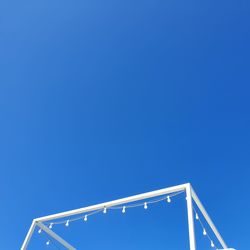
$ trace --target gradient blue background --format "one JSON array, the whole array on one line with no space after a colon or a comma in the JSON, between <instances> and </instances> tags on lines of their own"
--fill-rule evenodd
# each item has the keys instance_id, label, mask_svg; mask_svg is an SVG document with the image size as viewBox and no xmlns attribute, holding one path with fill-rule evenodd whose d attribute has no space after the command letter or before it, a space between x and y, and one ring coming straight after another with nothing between
<instances>
[{"instance_id":1,"label":"gradient blue background","mask_svg":"<svg viewBox=\"0 0 250 250\"><path fill-rule=\"evenodd\" d=\"M249 237L250 123L249 73L250 43L250 10L249 1L207 1L161 1L95 1L20 1L10 0L0 2L0 181L1 249L8 250L19 249L33 218L49 214L191 181L229 246L239 249L249 249ZM80 222L69 229L61 228L56 229L79 249L182 249L188 249L187 227L184 197L179 197L171 206L157 205L145 213L138 209L127 213L124 217L116 213L96 216L94 222L89 223L89 227ZM35 234L29 249L55 249L45 246L43 237ZM208 242L204 241L197 226L198 249L210 249Z\"/></svg>"}]
</instances>

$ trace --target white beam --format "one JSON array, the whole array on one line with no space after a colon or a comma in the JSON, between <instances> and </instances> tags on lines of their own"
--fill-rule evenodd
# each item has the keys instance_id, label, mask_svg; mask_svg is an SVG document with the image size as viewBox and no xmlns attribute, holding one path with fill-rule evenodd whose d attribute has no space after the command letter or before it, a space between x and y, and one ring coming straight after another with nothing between
<instances>
[{"instance_id":1,"label":"white beam","mask_svg":"<svg viewBox=\"0 0 250 250\"><path fill-rule=\"evenodd\" d=\"M192 195L193 199L201 212L214 233L221 245L222 245L223 249L227 249L228 248L222 237L215 226L207 212L193 189L192 190Z\"/></svg>"},{"instance_id":2,"label":"white beam","mask_svg":"<svg viewBox=\"0 0 250 250\"><path fill-rule=\"evenodd\" d=\"M36 226L36 223L34 219L33 221L26 236L21 248L21 250L26 250L32 235Z\"/></svg>"},{"instance_id":3,"label":"white beam","mask_svg":"<svg viewBox=\"0 0 250 250\"><path fill-rule=\"evenodd\" d=\"M77 249L72 246L58 235L47 227L42 223L41 222L37 222L37 226L41 227L40 228L54 239L63 245L66 249L71 250L75 250Z\"/></svg>"},{"instance_id":4,"label":"white beam","mask_svg":"<svg viewBox=\"0 0 250 250\"><path fill-rule=\"evenodd\" d=\"M72 216L80 214L97 210L110 207L128 203L146 199L155 197L168 194L171 193L180 191L184 191L186 188L186 184L182 184L184 185L180 185L172 187L162 189L155 191L145 193L128 197L126 198L115 200L108 202L95 205L69 211L56 214L38 218L35 221L42 222L54 220L60 219L60 218Z\"/></svg>"},{"instance_id":5,"label":"white beam","mask_svg":"<svg viewBox=\"0 0 250 250\"><path fill-rule=\"evenodd\" d=\"M189 234L190 250L196 250L195 236L194 223L194 219L192 199L194 200L204 217L212 229L214 233L225 250L227 247L221 236L217 230L197 196L189 183L185 184L167 188L132 196L125 198L99 204L78 209L76 209L39 218L35 219L32 224L22 246L21 250L26 250L36 225L38 226L45 232L68 249L71 250L75 250L75 248L68 243L55 233L43 224L42 222L60 219L61 218L73 216L85 213L102 209L105 207L107 208L120 205L151 198L172 193L182 191L186 191L187 202L188 222Z\"/></svg>"},{"instance_id":6,"label":"white beam","mask_svg":"<svg viewBox=\"0 0 250 250\"><path fill-rule=\"evenodd\" d=\"M195 232L194 224L193 211L192 201L191 186L190 184L187 184L186 189L186 196L187 204L188 220L189 236L190 250L196 250Z\"/></svg>"}]
</instances>

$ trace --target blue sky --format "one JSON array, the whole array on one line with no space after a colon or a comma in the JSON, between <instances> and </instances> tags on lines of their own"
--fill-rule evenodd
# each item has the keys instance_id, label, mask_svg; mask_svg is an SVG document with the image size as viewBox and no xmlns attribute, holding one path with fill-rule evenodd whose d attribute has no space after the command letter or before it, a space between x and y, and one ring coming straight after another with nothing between
<instances>
[{"instance_id":1,"label":"blue sky","mask_svg":"<svg viewBox=\"0 0 250 250\"><path fill-rule=\"evenodd\" d=\"M19 249L33 218L186 182L191 182L228 245L240 249L248 249L249 214L250 140L249 92L250 24L249 1L182 1L111 1L20 1L10 0L0 2L0 146L1 248L7 250ZM169 206L160 204L146 212L138 208L124 217L116 213L96 216L94 221L86 225L79 223L67 229L63 228L54 229L79 249L157 249L188 249L187 227L184 197L179 197ZM43 236L35 234L31 242L30 249L57 249L50 246L46 248ZM197 249L210 249L209 243L204 241L197 226Z\"/></svg>"}]
</instances>

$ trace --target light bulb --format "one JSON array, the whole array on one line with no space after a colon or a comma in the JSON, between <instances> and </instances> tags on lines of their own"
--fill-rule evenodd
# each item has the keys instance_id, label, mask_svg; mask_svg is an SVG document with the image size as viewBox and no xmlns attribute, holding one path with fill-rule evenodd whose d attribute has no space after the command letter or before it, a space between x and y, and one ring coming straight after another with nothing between
<instances>
[{"instance_id":1,"label":"light bulb","mask_svg":"<svg viewBox=\"0 0 250 250\"><path fill-rule=\"evenodd\" d=\"M203 234L204 236L208 234L207 233L205 229L203 229Z\"/></svg>"},{"instance_id":2,"label":"light bulb","mask_svg":"<svg viewBox=\"0 0 250 250\"><path fill-rule=\"evenodd\" d=\"M49 245L50 244L50 240L49 239L46 243L46 245Z\"/></svg>"},{"instance_id":3,"label":"light bulb","mask_svg":"<svg viewBox=\"0 0 250 250\"><path fill-rule=\"evenodd\" d=\"M148 207L146 201L144 204L144 209L147 209Z\"/></svg>"},{"instance_id":4,"label":"light bulb","mask_svg":"<svg viewBox=\"0 0 250 250\"><path fill-rule=\"evenodd\" d=\"M126 211L126 207L124 206L123 205L122 213L125 213Z\"/></svg>"},{"instance_id":5,"label":"light bulb","mask_svg":"<svg viewBox=\"0 0 250 250\"><path fill-rule=\"evenodd\" d=\"M53 223L50 223L49 228L52 229L53 225Z\"/></svg>"},{"instance_id":6,"label":"light bulb","mask_svg":"<svg viewBox=\"0 0 250 250\"><path fill-rule=\"evenodd\" d=\"M211 242L211 247L213 248L215 246L212 240Z\"/></svg>"},{"instance_id":7,"label":"light bulb","mask_svg":"<svg viewBox=\"0 0 250 250\"><path fill-rule=\"evenodd\" d=\"M199 220L199 217L197 213L196 214L196 220Z\"/></svg>"},{"instance_id":8,"label":"light bulb","mask_svg":"<svg viewBox=\"0 0 250 250\"><path fill-rule=\"evenodd\" d=\"M167 196L167 202L170 203L171 201L171 200L170 196Z\"/></svg>"},{"instance_id":9,"label":"light bulb","mask_svg":"<svg viewBox=\"0 0 250 250\"><path fill-rule=\"evenodd\" d=\"M66 226L68 227L69 225L69 221L68 219L65 225Z\"/></svg>"},{"instance_id":10,"label":"light bulb","mask_svg":"<svg viewBox=\"0 0 250 250\"><path fill-rule=\"evenodd\" d=\"M84 221L87 221L88 219L87 215L84 216Z\"/></svg>"},{"instance_id":11,"label":"light bulb","mask_svg":"<svg viewBox=\"0 0 250 250\"><path fill-rule=\"evenodd\" d=\"M105 206L103 212L105 215L107 212L107 208Z\"/></svg>"},{"instance_id":12,"label":"light bulb","mask_svg":"<svg viewBox=\"0 0 250 250\"><path fill-rule=\"evenodd\" d=\"M38 231L39 235L42 231L41 227Z\"/></svg>"}]
</instances>

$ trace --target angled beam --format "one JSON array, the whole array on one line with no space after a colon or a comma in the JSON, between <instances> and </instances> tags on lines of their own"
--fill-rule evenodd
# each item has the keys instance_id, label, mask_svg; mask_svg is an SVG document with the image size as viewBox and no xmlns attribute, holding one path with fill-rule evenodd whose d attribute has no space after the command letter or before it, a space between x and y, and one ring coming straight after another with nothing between
<instances>
[{"instance_id":1,"label":"angled beam","mask_svg":"<svg viewBox=\"0 0 250 250\"><path fill-rule=\"evenodd\" d=\"M36 226L36 223L34 219L33 221L26 236L22 246L21 245L21 250L26 250L32 235Z\"/></svg>"},{"instance_id":2,"label":"angled beam","mask_svg":"<svg viewBox=\"0 0 250 250\"><path fill-rule=\"evenodd\" d=\"M77 249L72 246L58 235L47 227L42 223L41 222L37 222L37 226L40 227L40 228L54 239L63 245L66 249L71 250L75 250Z\"/></svg>"},{"instance_id":3,"label":"angled beam","mask_svg":"<svg viewBox=\"0 0 250 250\"><path fill-rule=\"evenodd\" d=\"M182 184L184 185L180 185L172 187L162 189L155 191L145 193L128 197L126 198L115 200L108 202L95 205L69 211L56 214L38 218L35 220L38 222L43 222L47 221L60 219L60 218L72 216L80 214L97 210L102 209L105 207L107 208L113 206L120 205L136 201L142 200L159 196L164 195L175 192L183 191L186 190L186 184Z\"/></svg>"},{"instance_id":4,"label":"angled beam","mask_svg":"<svg viewBox=\"0 0 250 250\"><path fill-rule=\"evenodd\" d=\"M215 226L213 222L208 214L205 209L195 192L191 187L191 190L193 199L201 212L209 225L215 235L220 243L222 245L223 249L228 249L228 248L222 237Z\"/></svg>"}]
</instances>

